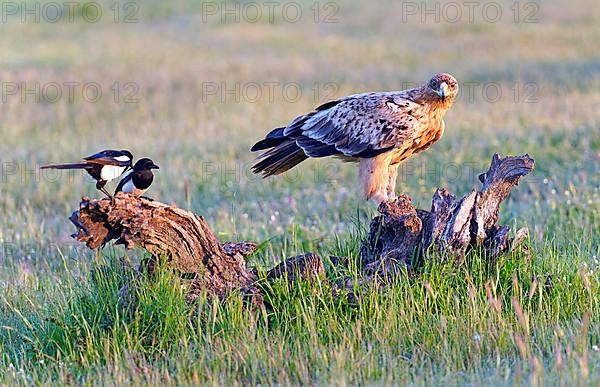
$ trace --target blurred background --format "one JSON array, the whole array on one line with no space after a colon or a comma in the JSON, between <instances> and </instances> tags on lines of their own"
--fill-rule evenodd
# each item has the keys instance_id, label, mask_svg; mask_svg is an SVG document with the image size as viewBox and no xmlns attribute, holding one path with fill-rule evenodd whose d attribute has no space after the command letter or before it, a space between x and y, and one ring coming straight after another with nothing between
<instances>
[{"instance_id":1,"label":"blurred background","mask_svg":"<svg viewBox=\"0 0 600 387\"><path fill-rule=\"evenodd\" d=\"M2 162L0 240L22 246L32 243L69 242L73 228L67 220L82 195L101 197L88 177L81 173L39 172L39 164L72 161L105 148L130 149L136 157L151 157L161 166L148 196L189 209L205 216L223 240L272 240L276 249L290 241L290 235L301 235L313 249L339 233L348 233L374 213L374 206L363 201L357 190L355 166L332 159L305 162L285 176L262 181L249 171L255 155L248 149L270 129L287 123L325 101L360 92L412 88L438 72L450 72L458 78L463 93L447 115L445 136L429 150L406 162L396 191L411 195L417 204L427 209L432 192L441 185L460 195L479 185L476 176L486 169L493 154L530 154L538 161L535 173L521 184L503 210L503 216L530 225L538 241L546 236L568 244L565 228L597 245L600 144L600 14L591 11L589 1L477 2L470 5L460 2L316 1L272 2L146 1L142 2L2 3L0 74L2 97L0 105L0 158ZM19 247L22 260L34 254Z\"/></svg>"}]
</instances>

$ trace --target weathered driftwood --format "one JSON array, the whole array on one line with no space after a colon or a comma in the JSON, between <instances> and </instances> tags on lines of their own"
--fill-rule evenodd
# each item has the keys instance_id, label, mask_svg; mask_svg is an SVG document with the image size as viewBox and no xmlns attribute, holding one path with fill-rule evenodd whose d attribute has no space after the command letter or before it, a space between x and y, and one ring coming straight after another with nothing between
<instances>
[{"instance_id":1,"label":"weathered driftwood","mask_svg":"<svg viewBox=\"0 0 600 387\"><path fill-rule=\"evenodd\" d=\"M494 154L489 170L479 177L483 185L479 191L472 191L458 201L455 195L442 188L438 189L433 196L431 209L427 211L414 208L409 197L401 194L394 202L382 202L378 209L380 214L371 221L369 235L362 244L359 263L364 276L339 280L333 287L336 292L348 294L351 300L359 296L354 290L387 283L387 278L411 271L429 259L446 259L461 263L471 249L480 249L491 264L500 255L512 249L529 235L526 228L518 230L514 239L509 227L497 224L500 205L523 176L527 175L535 166L534 160L527 155L501 158ZM79 209L69 218L79 229L73 236L94 250L115 239L129 248L139 245L155 257L151 262L164 258L172 269L193 278L189 287L188 300L193 301L203 292L223 298L232 291L239 291L255 305L263 302L257 283L259 275L246 268L245 258L255 250L256 244L251 242L231 243L220 243L201 216L154 201L119 193L112 201L108 199L94 200L83 198ZM266 273L266 280L271 281L284 278L291 282L302 280L313 281L318 278L325 280L325 267L319 255L309 253L287 259ZM341 257L330 257L334 266L348 266L349 259Z\"/></svg>"},{"instance_id":2,"label":"weathered driftwood","mask_svg":"<svg viewBox=\"0 0 600 387\"><path fill-rule=\"evenodd\" d=\"M108 199L94 200L83 198L80 204L80 209L71 215L70 220L79 230L72 236L92 249L103 246L111 240L116 240L130 249L137 245L143 248L151 254L150 265L158 259L165 258L169 267L188 278L193 278L189 299L193 300L200 293L199 289L205 289L209 294L224 297L230 290L243 289L250 294L259 293L254 288L255 276L246 266L244 258L255 250L256 244L249 242L221 244L202 217L187 211L155 201L136 197L123 193L118 193L112 201Z\"/></svg>"},{"instance_id":3,"label":"weathered driftwood","mask_svg":"<svg viewBox=\"0 0 600 387\"><path fill-rule=\"evenodd\" d=\"M392 260L408 267L414 266L414 263L435 257L455 260L459 263L463 261L467 252L474 248L482 247L488 260L492 262L500 255L528 237L528 232L526 228L519 229L512 240L509 226L497 225L500 205L506 198L513 187L517 185L520 178L528 174L535 166L534 160L527 155L501 158L494 154L489 170L479 177L484 186L478 191L472 191L458 201L455 195L442 188L438 189L433 196L431 211L415 210L409 197L402 195L394 202L381 204L378 210L381 214L371 222L369 235L361 250L361 259L366 268L380 267L388 272L386 261Z\"/></svg>"}]
</instances>

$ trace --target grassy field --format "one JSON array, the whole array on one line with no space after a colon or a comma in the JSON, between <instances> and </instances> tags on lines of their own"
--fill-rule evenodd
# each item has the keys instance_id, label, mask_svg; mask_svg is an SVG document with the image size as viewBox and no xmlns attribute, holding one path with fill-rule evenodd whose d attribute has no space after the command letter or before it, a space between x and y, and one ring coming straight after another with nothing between
<instances>
[{"instance_id":1,"label":"grassy field","mask_svg":"<svg viewBox=\"0 0 600 387\"><path fill-rule=\"evenodd\" d=\"M161 2L117 3L118 15L112 2L84 3L54 24L52 10L39 3L40 21L4 6L0 28L0 134L1 183L0 188L0 384L80 383L85 384L435 384L495 384L600 385L600 151L600 16L586 0L501 3L501 18L478 2L471 21L466 7L459 18L445 3L423 22L422 2L355 1L313 2L308 0L274 5L272 21L264 2ZM148 195L202 214L223 241L254 240L262 245L249 264L267 269L282 258L307 251L353 257L375 208L358 196L355 166L332 160L308 161L284 177L261 181L251 174L250 146L270 129L286 123L323 101L358 92L407 88L442 70L456 75L464 92L446 117L446 133L438 143L403 166L397 189L426 209L436 187L443 186L460 195L479 185L475 176L486 169L492 154L530 154L537 162L536 170L517 187L502 209L501 220L515 227L528 226L532 235L527 247L509 255L490 271L475 253L462 267L432 262L418 278L401 280L384 294L375 290L357 304L332 300L328 287L275 285L267 294L274 310L247 311L236 297L221 305L203 301L189 309L169 272L138 294L140 305L135 314L121 315L116 294L123 279L116 270L94 271L102 265L113 269L124 254L136 262L144 253L110 246L99 252L89 251L69 238L74 229L67 219L82 195L100 196L83 174L41 174L37 168L42 163L76 160L103 148L129 149L138 157L149 156L162 166ZM82 11L85 3L100 7L103 16L96 23L94 9ZM328 267L331 277L345 274ZM185 180L190 184L190 196L184 194Z\"/></svg>"}]
</instances>

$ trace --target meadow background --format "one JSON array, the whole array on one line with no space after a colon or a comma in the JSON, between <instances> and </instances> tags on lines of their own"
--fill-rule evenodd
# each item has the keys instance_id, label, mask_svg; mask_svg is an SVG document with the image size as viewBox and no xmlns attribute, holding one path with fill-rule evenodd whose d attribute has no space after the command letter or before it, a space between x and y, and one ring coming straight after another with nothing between
<instances>
[{"instance_id":1,"label":"meadow background","mask_svg":"<svg viewBox=\"0 0 600 387\"><path fill-rule=\"evenodd\" d=\"M463 5L460 18L446 3L427 2L433 14L425 15L422 2L300 1L275 3L272 21L264 2L120 2L103 1L78 3L72 17L56 21L46 2L25 2L29 10L39 6L38 21L3 2L0 29L0 134L0 243L0 384L63 383L237 383L532 384L596 385L600 384L600 45L600 16L589 1L498 2L484 15L485 2L476 3L472 19ZM203 215L222 241L253 240L263 244L250 265L267 269L282 258L307 251L356 257L358 241L376 208L358 196L355 166L332 160L308 161L286 176L263 181L252 175L250 146L270 130L330 99L367 91L403 89L443 71L455 74L464 92L446 116L446 133L439 142L404 165L397 189L425 209L438 185L461 195L479 185L476 176L487 168L492 154L530 154L537 162L536 170L517 187L503 207L501 218L515 227L529 226L530 244L490 270L475 256L461 269L440 262L427 267L419 278L399 282L384 294L373 293L357 304L331 300L327 287L271 288L273 310L247 312L235 298L223 305L201 302L190 311L168 273L140 297L142 305L134 316L121 316L114 295L120 286L115 262L126 252L112 246L98 253L88 251L68 237L74 230L67 219L82 195L101 196L84 174L42 174L37 168L43 163L73 161L103 148L130 149L136 157L150 156L161 167L148 194L158 200L184 207ZM94 270L103 265L115 269L112 277L99 277ZM135 262L144 252L126 253ZM256 8L264 15L256 21Z\"/></svg>"}]
</instances>

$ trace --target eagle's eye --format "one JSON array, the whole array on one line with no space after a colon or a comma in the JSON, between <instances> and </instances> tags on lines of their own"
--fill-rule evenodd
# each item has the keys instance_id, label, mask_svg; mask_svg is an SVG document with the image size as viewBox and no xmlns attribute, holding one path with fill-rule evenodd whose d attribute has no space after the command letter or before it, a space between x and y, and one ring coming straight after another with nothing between
<instances>
[{"instance_id":1,"label":"eagle's eye","mask_svg":"<svg viewBox=\"0 0 600 387\"><path fill-rule=\"evenodd\" d=\"M438 87L438 85L437 80L433 79L430 82L430 87L433 89L437 89Z\"/></svg>"}]
</instances>

